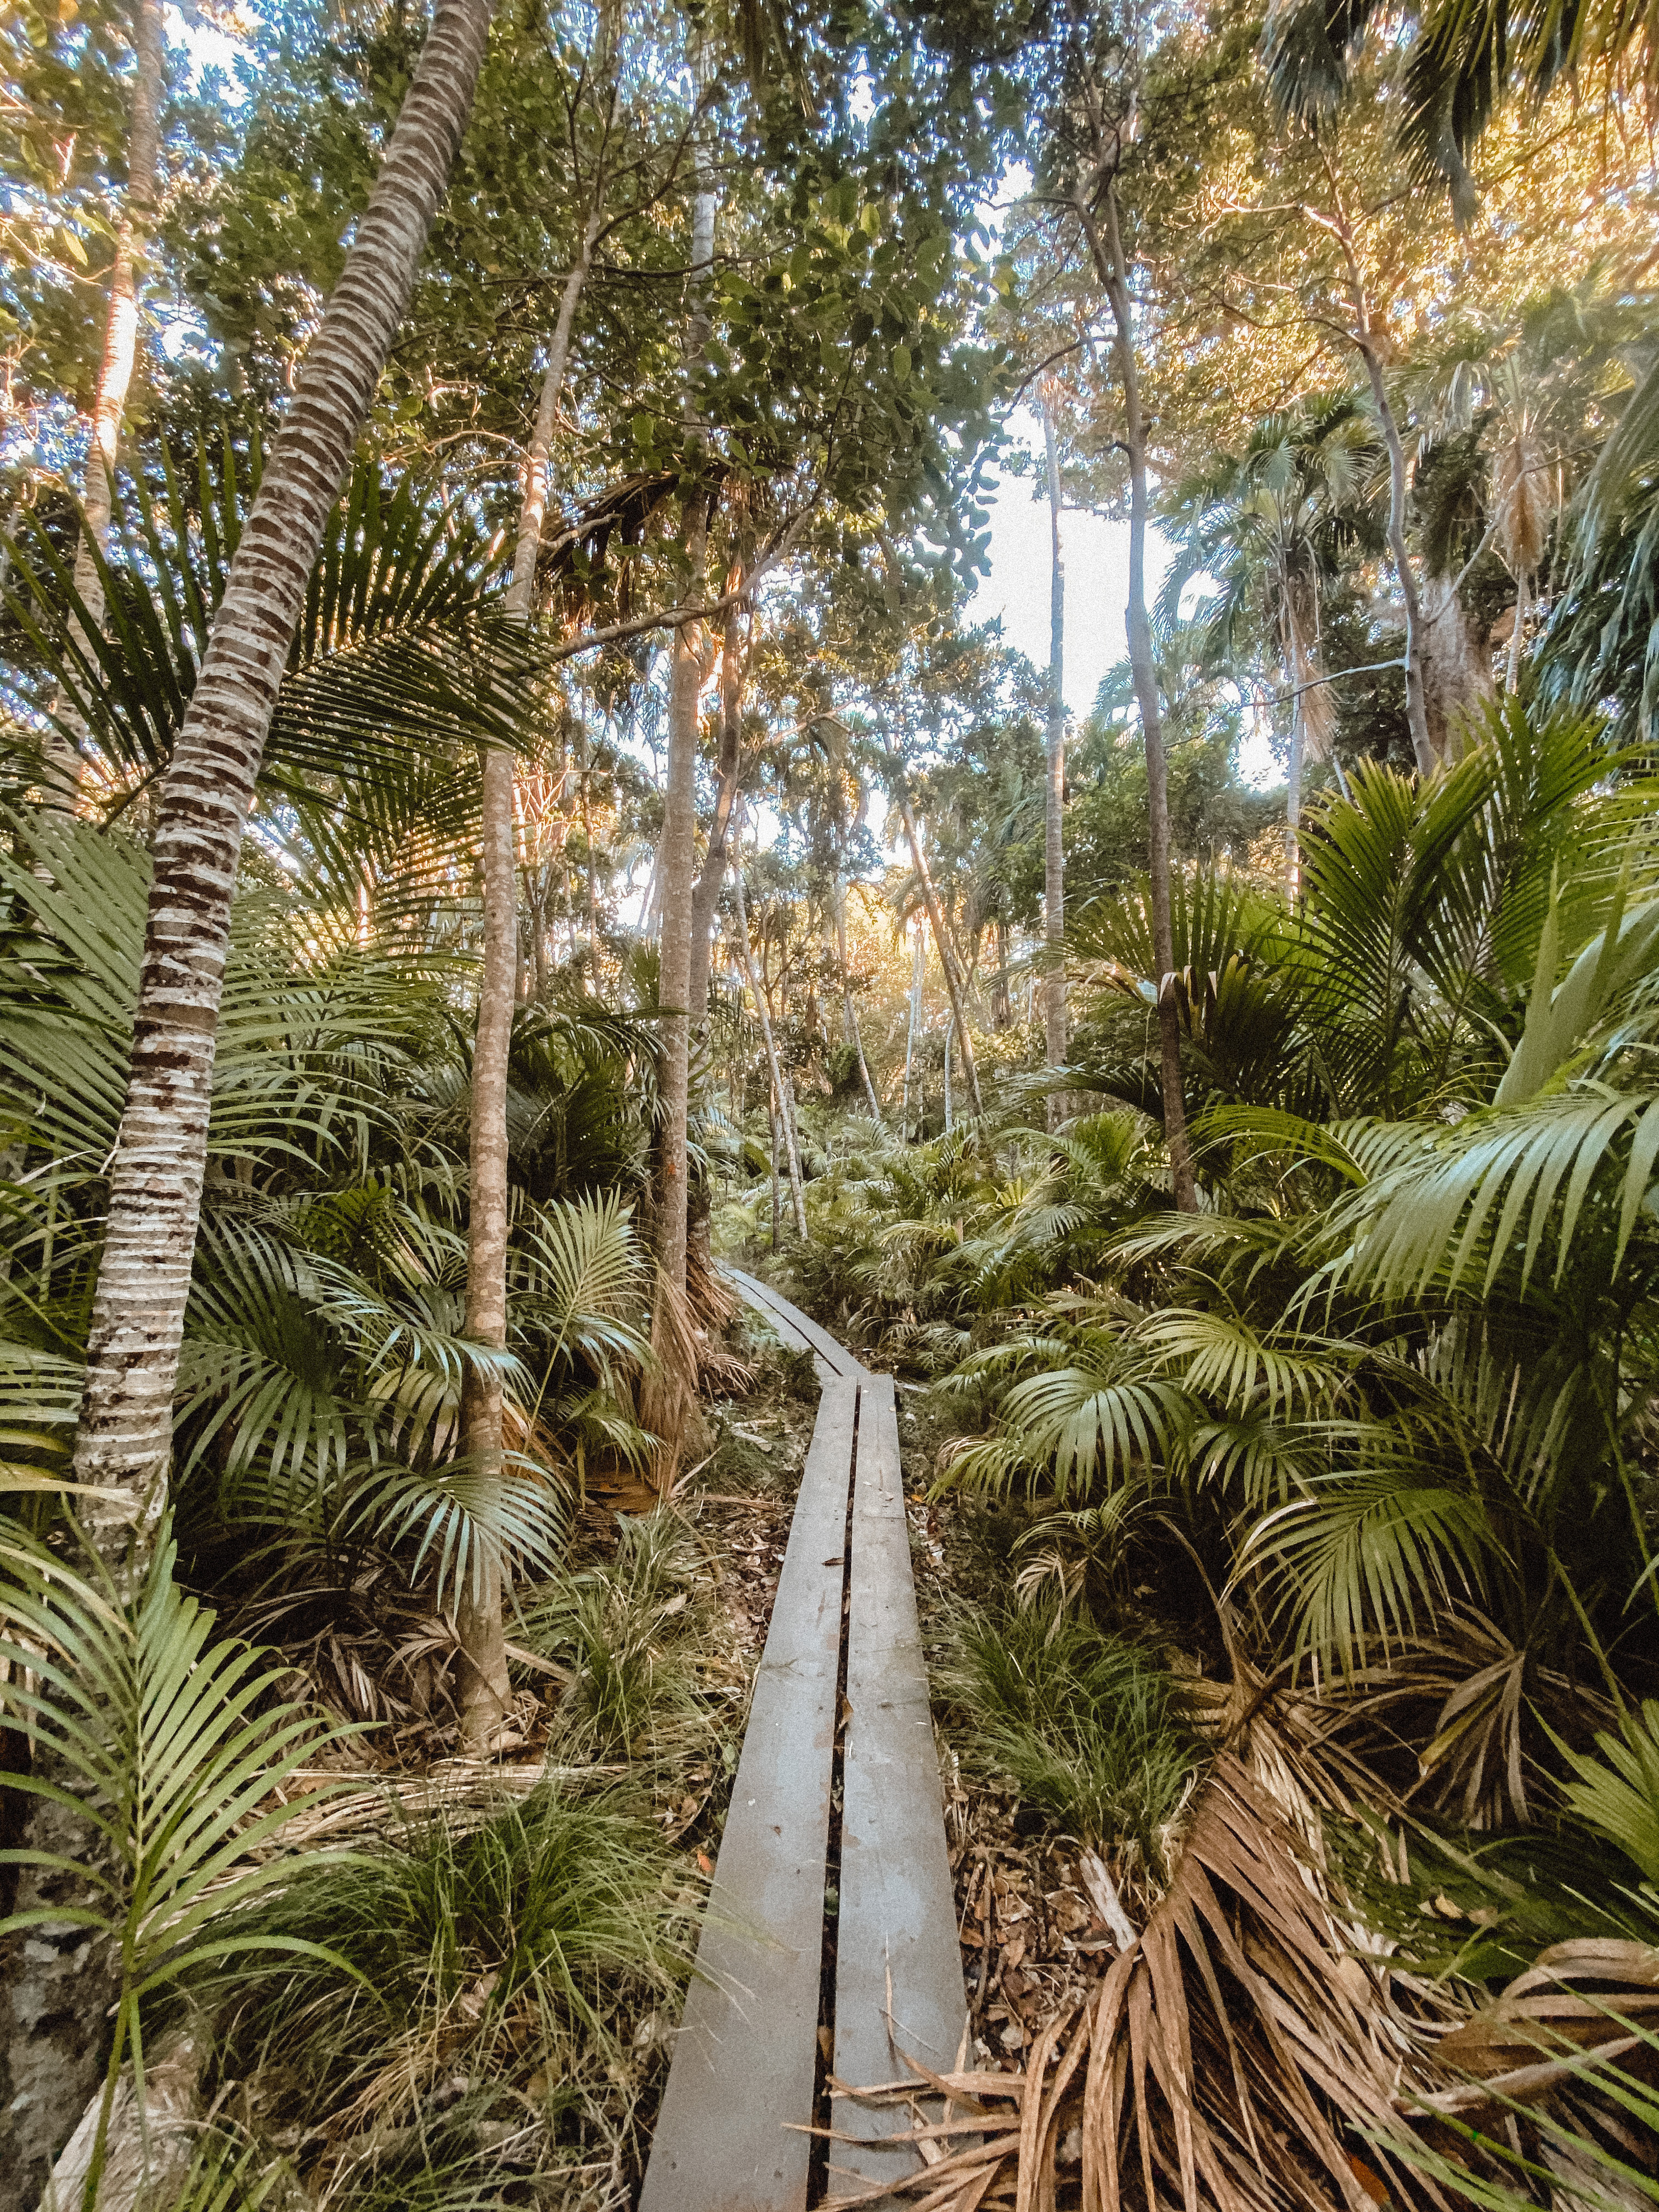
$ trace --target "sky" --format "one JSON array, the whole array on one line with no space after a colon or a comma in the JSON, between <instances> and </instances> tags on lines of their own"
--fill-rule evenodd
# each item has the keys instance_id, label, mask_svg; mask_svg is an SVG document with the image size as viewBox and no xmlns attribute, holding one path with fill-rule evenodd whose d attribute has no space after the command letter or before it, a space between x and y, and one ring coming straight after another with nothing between
<instances>
[{"instance_id":1,"label":"sky","mask_svg":"<svg viewBox=\"0 0 1659 2212\"><path fill-rule=\"evenodd\" d=\"M1073 721L1080 723L1092 709L1099 684L1109 668L1126 657L1128 524L1067 508L1061 522L1066 574L1065 698ZM1050 550L1048 507L1039 476L1003 473L990 502L991 568L969 605L967 618L976 623L1001 617L1005 639L1041 668L1047 667L1049 645ZM1170 550L1155 531L1148 533L1148 600L1154 599L1170 559ZM1021 410L1010 426L1017 441L1040 453L1040 432L1035 417Z\"/></svg>"},{"instance_id":2,"label":"sky","mask_svg":"<svg viewBox=\"0 0 1659 2212\"><path fill-rule=\"evenodd\" d=\"M1061 520L1066 575L1065 698L1075 729L1092 710L1098 685L1109 668L1127 657L1126 617L1129 525L1068 508ZM990 501L991 566L968 607L968 620L977 623L1001 617L1004 638L1042 669L1048 664L1051 540L1047 499L1033 497L1042 477L1003 473ZM1263 789L1282 780L1263 730L1249 716L1239 752L1239 769L1245 781ZM1148 534L1146 590L1149 603L1155 600L1173 552L1154 527ZM1040 450L1040 433L1035 417L1022 410L1011 427L1017 439L1034 453ZM1183 595L1182 612L1188 616L1204 584L1199 578Z\"/></svg>"}]
</instances>

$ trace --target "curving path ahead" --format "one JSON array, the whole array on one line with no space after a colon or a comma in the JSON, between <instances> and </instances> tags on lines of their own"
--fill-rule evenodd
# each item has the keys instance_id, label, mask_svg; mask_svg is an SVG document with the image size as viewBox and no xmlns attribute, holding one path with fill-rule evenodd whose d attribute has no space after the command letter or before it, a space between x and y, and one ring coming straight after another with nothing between
<instances>
[{"instance_id":1,"label":"curving path ahead","mask_svg":"<svg viewBox=\"0 0 1659 2212\"><path fill-rule=\"evenodd\" d=\"M891 1377L870 1372L813 1321L758 1279L729 1270L734 1286L786 1341L813 1353L823 1389L754 1694L698 1954L642 2191L640 2212L805 2212L820 2049L828 2045L833 2078L859 2087L906 2077L906 2053L936 2072L957 2063L967 2020L933 1730L917 1624ZM912 2171L915 2151L881 2141L903 2118L834 2097L828 2203ZM839 1909L830 1949L825 1881L839 1811Z\"/></svg>"}]
</instances>

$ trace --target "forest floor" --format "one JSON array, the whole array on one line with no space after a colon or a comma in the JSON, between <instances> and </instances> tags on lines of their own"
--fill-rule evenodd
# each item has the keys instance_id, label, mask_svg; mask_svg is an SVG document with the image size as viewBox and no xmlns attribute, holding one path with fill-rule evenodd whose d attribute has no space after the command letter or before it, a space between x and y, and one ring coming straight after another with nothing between
<instances>
[{"instance_id":1,"label":"forest floor","mask_svg":"<svg viewBox=\"0 0 1659 2212\"><path fill-rule=\"evenodd\" d=\"M899 1382L899 1429L920 1624L933 1692L935 1728L940 1748L947 1844L954 1881L973 2052L969 2065L1016 2073L1027 2050L1102 1975L1118 1947L1087 1893L1077 1842L1053 1832L1046 1818L1021 1805L1018 1791L984 1771L975 1758L970 1727L939 1686L964 1608L1006 1603L1009 1572L1005 1518L961 1496L931 1497L939 1445L957 1427L921 1386Z\"/></svg>"}]
</instances>

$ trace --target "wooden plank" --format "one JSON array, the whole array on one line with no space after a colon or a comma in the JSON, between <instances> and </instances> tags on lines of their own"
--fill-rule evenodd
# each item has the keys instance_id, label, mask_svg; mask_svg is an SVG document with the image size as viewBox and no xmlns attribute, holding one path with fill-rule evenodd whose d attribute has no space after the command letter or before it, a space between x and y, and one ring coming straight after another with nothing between
<instances>
[{"instance_id":1,"label":"wooden plank","mask_svg":"<svg viewBox=\"0 0 1659 2212\"><path fill-rule=\"evenodd\" d=\"M935 1745L919 1632L901 1474L893 1385L890 1376L866 1375L861 1387L852 1540L839 1919L837 1936L834 2073L853 2087L903 2078L906 2051L937 2072L956 2064L967 2018ZM881 2147L880 2136L909 2124L906 2118L835 2098L832 2128L861 2140L830 2142L830 2199L915 2170L915 2152Z\"/></svg>"},{"instance_id":2,"label":"wooden plank","mask_svg":"<svg viewBox=\"0 0 1659 2212\"><path fill-rule=\"evenodd\" d=\"M832 1374L860 1377L864 1371L856 1357L812 1319L763 1281L730 1267L724 1271L744 1300L765 1314L787 1339L793 1339L798 1346L812 1351L820 1365L821 1380L825 1368Z\"/></svg>"},{"instance_id":3,"label":"wooden plank","mask_svg":"<svg viewBox=\"0 0 1659 2212\"><path fill-rule=\"evenodd\" d=\"M811 2121L823 1947L825 1873L842 1618L846 1514L858 1385L852 1379L832 1378L824 1389L803 1477L721 1844L709 1905L640 2202L645 2212L804 2212L811 2137L798 2130Z\"/></svg>"}]
</instances>

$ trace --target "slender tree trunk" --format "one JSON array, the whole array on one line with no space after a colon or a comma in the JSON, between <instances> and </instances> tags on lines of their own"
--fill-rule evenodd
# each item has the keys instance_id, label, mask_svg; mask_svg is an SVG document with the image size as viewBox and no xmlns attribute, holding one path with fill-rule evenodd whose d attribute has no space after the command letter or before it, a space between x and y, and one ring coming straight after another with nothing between
<instances>
[{"instance_id":1,"label":"slender tree trunk","mask_svg":"<svg viewBox=\"0 0 1659 2212\"><path fill-rule=\"evenodd\" d=\"M164 72L163 26L160 0L134 0L134 72L128 143L128 178L110 276L108 307L92 420L82 502L83 524L77 540L73 582L92 632L101 629L105 606L103 585L95 556L106 549L113 510L115 471L123 419L137 356L139 328L138 269L155 218L160 154L160 115ZM82 764L76 748L59 738L47 740L54 772L50 799L72 804ZM73 624L74 641L87 650L92 643L77 615Z\"/></svg>"},{"instance_id":2,"label":"slender tree trunk","mask_svg":"<svg viewBox=\"0 0 1659 2212\"><path fill-rule=\"evenodd\" d=\"M231 902L241 843L276 696L318 549L410 290L423 245L469 111L489 24L489 0L441 0L372 198L315 340L235 556L204 661L161 789L134 1047L91 1323L86 1391L76 1451L76 1478L118 1494L89 1508L86 1525L128 1588L135 1586L165 1494L173 1386L199 1209L214 1051Z\"/></svg>"},{"instance_id":3,"label":"slender tree trunk","mask_svg":"<svg viewBox=\"0 0 1659 2212\"><path fill-rule=\"evenodd\" d=\"M693 919L698 705L703 675L700 626L686 625L676 630L672 660L668 758L663 830L657 861L661 912L659 988L663 1102L662 1176L658 1227L658 1262L674 1294L684 1294L687 1241L687 1156L690 1077L690 984ZM702 574L707 539L707 501L699 494L691 501L684 532L689 565L694 580Z\"/></svg>"},{"instance_id":4,"label":"slender tree trunk","mask_svg":"<svg viewBox=\"0 0 1659 2212\"><path fill-rule=\"evenodd\" d=\"M993 924L997 963L993 979L991 991L992 1026L999 1033L1007 1030L1012 1020L1008 974L1008 925L1000 915Z\"/></svg>"},{"instance_id":5,"label":"slender tree trunk","mask_svg":"<svg viewBox=\"0 0 1659 2212\"><path fill-rule=\"evenodd\" d=\"M944 1043L943 1079L943 1095L945 1132L947 1135L951 1133L953 1123L953 1106L951 1080L951 1043L954 1027L954 1016L947 1018Z\"/></svg>"},{"instance_id":6,"label":"slender tree trunk","mask_svg":"<svg viewBox=\"0 0 1659 2212\"><path fill-rule=\"evenodd\" d=\"M848 1037L854 1046L860 1073L874 1123L878 1130L884 1127L880 1104L867 1063L851 987L848 949L845 907L845 886L838 878L836 889L836 920L838 952L842 974L844 1016Z\"/></svg>"},{"instance_id":7,"label":"slender tree trunk","mask_svg":"<svg viewBox=\"0 0 1659 2212\"><path fill-rule=\"evenodd\" d=\"M780 1170L781 1129L781 1103L775 1090L769 1087L769 1101L770 1121L770 1159L771 1178L770 1248L775 1255L781 1248L781 1190Z\"/></svg>"},{"instance_id":8,"label":"slender tree trunk","mask_svg":"<svg viewBox=\"0 0 1659 2212\"><path fill-rule=\"evenodd\" d=\"M1123 247L1115 180L1107 185L1105 209L1109 252L1101 268L1114 313L1124 405L1124 445L1130 462L1131 498L1128 594L1126 623L1130 662L1146 751L1149 794L1149 866L1158 984L1162 1091L1173 1194L1178 1211L1196 1210L1196 1190L1186 1126L1179 1044L1179 1019L1173 985L1174 958L1171 911L1171 857L1167 775L1158 680L1146 597L1145 548L1148 515L1147 437L1140 397L1127 259Z\"/></svg>"},{"instance_id":9,"label":"slender tree trunk","mask_svg":"<svg viewBox=\"0 0 1659 2212\"><path fill-rule=\"evenodd\" d=\"M1061 532L1061 489L1053 409L1045 393L1042 406L1051 527L1051 609L1046 740L1047 776L1045 817L1045 948L1048 970L1045 981L1045 1048L1047 1066L1053 1071L1064 1067L1067 1055L1067 1013L1065 959L1063 814L1065 769L1064 637L1065 574ZM1048 1127L1054 1130L1063 1117L1062 1101L1051 1088L1048 1100Z\"/></svg>"},{"instance_id":10,"label":"slender tree trunk","mask_svg":"<svg viewBox=\"0 0 1659 2212\"><path fill-rule=\"evenodd\" d=\"M650 1394L649 1424L662 1442L657 1477L665 1490L677 1462L695 1378L682 1372L684 1330L669 1320L665 1303L684 1300L689 1233L688 1142L696 817L696 778L700 694L707 672L702 624L677 627L672 650L665 813L657 865L660 900L659 981L662 1126L655 1241L659 1289L653 1312L653 1341L658 1364ZM693 207L686 361L694 369L702 359L711 330L705 295L713 264L716 202L701 153ZM684 534L690 590L701 592L706 568L709 501L699 489L687 501ZM700 88L707 82L706 48L699 54L696 74ZM703 434L694 411L690 427L697 442Z\"/></svg>"},{"instance_id":11,"label":"slender tree trunk","mask_svg":"<svg viewBox=\"0 0 1659 2212\"><path fill-rule=\"evenodd\" d=\"M962 981L941 907L925 856L910 803L901 789L900 802L902 820L939 954L962 1051L963 1069L975 1116L982 1116L983 1109L972 1043L965 1019Z\"/></svg>"},{"instance_id":12,"label":"slender tree trunk","mask_svg":"<svg viewBox=\"0 0 1659 2212\"><path fill-rule=\"evenodd\" d=\"M1305 720L1301 690L1296 690L1292 696L1292 720L1286 787L1285 860L1289 895L1294 902L1299 893L1299 827L1301 807L1301 788L1304 769Z\"/></svg>"},{"instance_id":13,"label":"slender tree trunk","mask_svg":"<svg viewBox=\"0 0 1659 2212\"><path fill-rule=\"evenodd\" d=\"M726 611L722 628L720 665L721 712L714 813L709 829L704 865L694 892L688 1002L694 1026L702 1027L708 1016L714 924L727 865L730 826L740 786L740 737L742 699L750 652L739 645L739 611L735 599ZM735 572L727 579L727 592L738 589L741 578Z\"/></svg>"},{"instance_id":14,"label":"slender tree trunk","mask_svg":"<svg viewBox=\"0 0 1659 2212\"><path fill-rule=\"evenodd\" d=\"M507 1090L518 955L514 758L506 747L487 747L482 760L483 967L471 1089L468 1258L465 1328L467 1335L499 1351L506 1349L508 1195ZM536 568L549 501L552 443L574 320L599 224L597 183L578 256L563 284L525 467L520 515L507 611L510 619L527 625L533 613ZM480 1750L503 1719L510 1696L504 1629L505 1561L492 1557L465 1580L457 1612L463 1662L460 1688L462 1736L470 1747ZM497 1374L469 1367L462 1382L462 1449L475 1468L500 1481L504 1454L502 1389ZM533 953L539 985L544 971L543 915L537 907Z\"/></svg>"},{"instance_id":15,"label":"slender tree trunk","mask_svg":"<svg viewBox=\"0 0 1659 2212\"><path fill-rule=\"evenodd\" d=\"M1405 617L1405 669L1408 722L1419 773L1428 775L1437 763L1430 736L1422 664L1422 609L1405 532L1408 472L1403 442L1388 397L1381 357L1371 334L1364 293L1356 282L1357 310L1360 324L1358 343L1389 454L1390 489L1388 538L1400 586Z\"/></svg>"},{"instance_id":16,"label":"slender tree trunk","mask_svg":"<svg viewBox=\"0 0 1659 2212\"><path fill-rule=\"evenodd\" d=\"M732 871L737 912L737 951L743 975L756 1005L787 1162L792 1210L797 1233L804 1240L807 1234L803 1183L792 1092L781 1063L775 1042L768 998L755 971L750 951L741 850L734 854Z\"/></svg>"},{"instance_id":17,"label":"slender tree trunk","mask_svg":"<svg viewBox=\"0 0 1659 2212\"><path fill-rule=\"evenodd\" d=\"M1513 695L1517 690L1522 642L1522 635L1528 606L1528 574L1523 568L1517 575L1517 596L1507 659L1504 689L1507 694Z\"/></svg>"},{"instance_id":18,"label":"slender tree trunk","mask_svg":"<svg viewBox=\"0 0 1659 2212\"><path fill-rule=\"evenodd\" d=\"M1324 159L1334 212L1329 213L1304 203L1304 216L1334 238L1343 259L1356 323L1352 338L1364 363L1376 411L1389 455L1390 490L1388 539L1401 593L1406 628L1405 670L1408 720L1419 773L1429 775L1437 763L1431 735L1423 669L1423 617L1417 582L1406 538L1408 470L1402 439L1387 392L1383 360L1351 224L1346 211L1336 167L1327 151Z\"/></svg>"},{"instance_id":19,"label":"slender tree trunk","mask_svg":"<svg viewBox=\"0 0 1659 2212\"><path fill-rule=\"evenodd\" d=\"M924 975L924 951L922 933L917 927L913 939L913 972L909 1000L903 1094L903 1136L906 1142L911 1141L911 1092L915 1047L921 1022Z\"/></svg>"}]
</instances>

